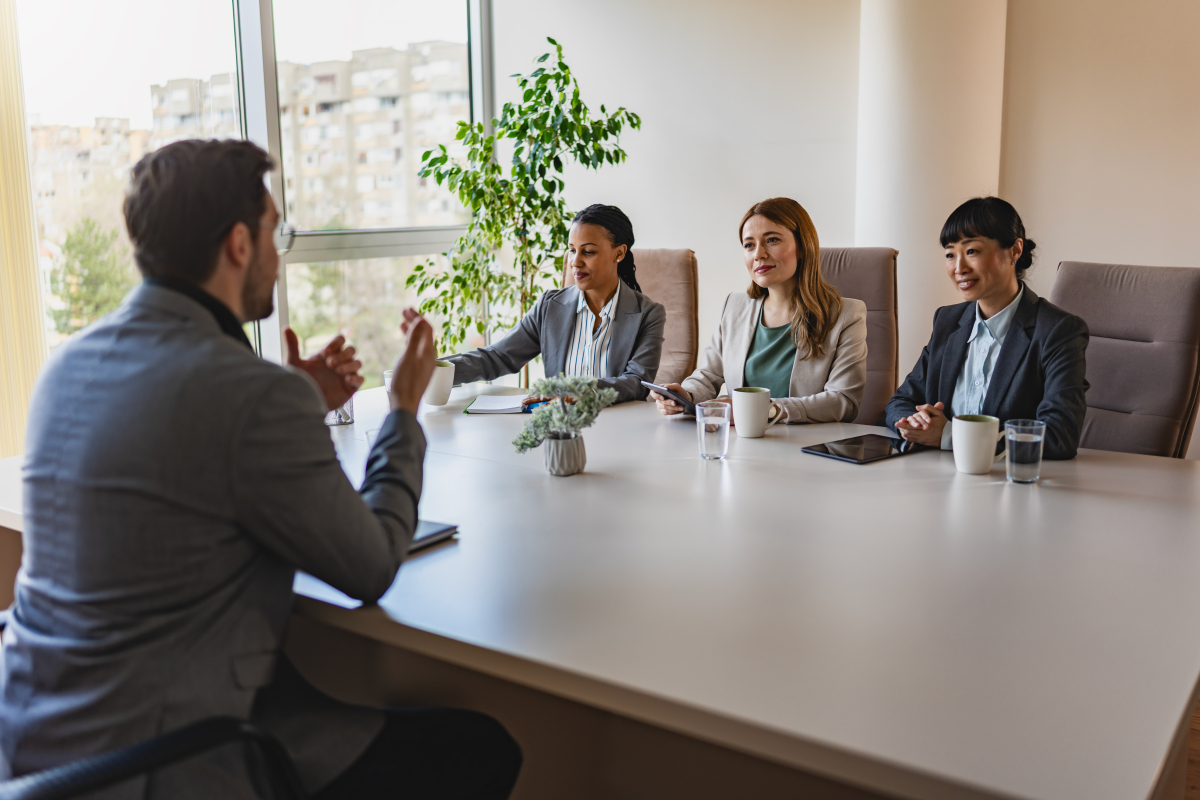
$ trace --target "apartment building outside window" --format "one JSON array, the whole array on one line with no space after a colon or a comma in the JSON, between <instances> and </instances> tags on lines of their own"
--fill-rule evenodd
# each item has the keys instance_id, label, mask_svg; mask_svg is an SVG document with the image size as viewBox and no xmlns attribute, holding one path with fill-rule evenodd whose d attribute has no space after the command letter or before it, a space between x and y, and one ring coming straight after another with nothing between
<instances>
[{"instance_id":1,"label":"apartment building outside window","mask_svg":"<svg viewBox=\"0 0 1200 800\"><path fill-rule=\"evenodd\" d=\"M446 188L417 177L422 153L443 143L453 148L457 122L473 118L472 76L480 77L467 32L490 12L489 0L429 4L412 0L347 0L331 25L328 4L314 0L192 0L186 4L120 0L82 6L69 0L17 0L40 256L51 346L110 310L138 279L119 209L129 169L145 154L174 141L190 138L249 138L269 150L280 164L270 186L282 213L302 231L280 279L277 316L263 324L263 354L279 359L280 330L289 323L289 309L313 342L344 328L352 339L360 328L380 360L397 337L379 335L374 318L389 320L415 298L404 293L403 279L414 263L448 249L468 217ZM163 36L164 31L187 31L187 36ZM296 284L289 303L288 279Z\"/></svg>"}]
</instances>

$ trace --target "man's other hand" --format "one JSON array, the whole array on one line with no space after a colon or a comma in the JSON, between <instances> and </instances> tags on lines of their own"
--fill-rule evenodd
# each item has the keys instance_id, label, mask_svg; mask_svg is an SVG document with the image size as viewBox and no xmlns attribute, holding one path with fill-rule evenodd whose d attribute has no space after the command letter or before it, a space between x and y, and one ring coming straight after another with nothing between
<instances>
[{"instance_id":1,"label":"man's other hand","mask_svg":"<svg viewBox=\"0 0 1200 800\"><path fill-rule=\"evenodd\" d=\"M356 349L352 346L347 347L345 337L339 334L328 345L315 355L307 359L301 358L298 338L290 327L285 330L286 358L287 364L304 371L314 379L320 388L329 411L343 406L363 383L364 379L359 373L363 363L355 359Z\"/></svg>"},{"instance_id":2,"label":"man's other hand","mask_svg":"<svg viewBox=\"0 0 1200 800\"><path fill-rule=\"evenodd\" d=\"M390 395L393 409L405 409L416 415L420 400L429 382L435 366L434 338L431 324L411 308L403 310L404 320L401 325L402 332L408 335L407 347L395 367Z\"/></svg>"}]
</instances>

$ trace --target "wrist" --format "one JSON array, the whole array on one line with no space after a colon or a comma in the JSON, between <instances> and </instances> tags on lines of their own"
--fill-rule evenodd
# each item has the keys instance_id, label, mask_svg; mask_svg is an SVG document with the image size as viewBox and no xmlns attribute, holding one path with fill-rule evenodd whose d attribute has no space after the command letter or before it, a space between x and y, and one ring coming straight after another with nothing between
<instances>
[{"instance_id":1,"label":"wrist","mask_svg":"<svg viewBox=\"0 0 1200 800\"><path fill-rule=\"evenodd\" d=\"M419 408L420 398L399 397L394 393L390 394L392 411L401 410L409 411L415 416Z\"/></svg>"}]
</instances>

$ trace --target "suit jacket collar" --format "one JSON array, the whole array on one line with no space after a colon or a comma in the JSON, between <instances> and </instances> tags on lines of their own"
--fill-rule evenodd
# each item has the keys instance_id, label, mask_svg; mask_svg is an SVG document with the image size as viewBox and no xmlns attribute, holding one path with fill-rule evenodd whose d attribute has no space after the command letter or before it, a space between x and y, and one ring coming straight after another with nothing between
<instances>
[{"instance_id":1,"label":"suit jacket collar","mask_svg":"<svg viewBox=\"0 0 1200 800\"><path fill-rule=\"evenodd\" d=\"M742 387L744 383L744 368L761 316L761 312L764 298L752 299L749 309L749 317L741 321L743 336L731 337L728 351L723 357L726 381L728 391Z\"/></svg>"},{"instance_id":2,"label":"suit jacket collar","mask_svg":"<svg viewBox=\"0 0 1200 800\"><path fill-rule=\"evenodd\" d=\"M195 324L200 328L214 335L221 335L222 331L215 316L206 308L191 297L164 287L144 282L133 289L124 301L131 306L145 308L180 316Z\"/></svg>"},{"instance_id":3,"label":"suit jacket collar","mask_svg":"<svg viewBox=\"0 0 1200 800\"><path fill-rule=\"evenodd\" d=\"M1031 340L1027 332L1036 322L1036 305L1040 300L1032 289L1021 283L1023 293L1001 349L985 399L982 413L992 415L1007 390ZM956 382L965 361L969 342L977 317L976 302L966 303L959 319L959 325L947 340L940 377L938 399L950 407Z\"/></svg>"},{"instance_id":4,"label":"suit jacket collar","mask_svg":"<svg viewBox=\"0 0 1200 800\"><path fill-rule=\"evenodd\" d=\"M578 308L583 293L573 284L557 294L547 306L542 335L544 363L547 375L560 374L564 371L567 353L570 346ZM616 377L622 374L636 344L643 312L641 295L628 287L619 287L616 308L613 315L608 364L609 377Z\"/></svg>"},{"instance_id":5,"label":"suit jacket collar","mask_svg":"<svg viewBox=\"0 0 1200 800\"><path fill-rule=\"evenodd\" d=\"M165 278L146 278L143 282L149 286L163 288L184 295L204 307L215 319L221 332L253 351L253 347L245 333L241 323L230 308L222 302L196 285L180 280Z\"/></svg>"},{"instance_id":6,"label":"suit jacket collar","mask_svg":"<svg viewBox=\"0 0 1200 800\"><path fill-rule=\"evenodd\" d=\"M961 371L966 357L970 336L976 321L976 303L966 303L960 316L958 326L947 339L944 356L942 361L939 385L938 400L942 402L953 412L951 405L957 376Z\"/></svg>"},{"instance_id":7,"label":"suit jacket collar","mask_svg":"<svg viewBox=\"0 0 1200 800\"><path fill-rule=\"evenodd\" d=\"M1007 392L1018 368L1025 357L1032 339L1030 331L1036 326L1038 297L1028 286L1023 286L1024 293L1001 349L988 388L983 405L982 413L994 416Z\"/></svg>"},{"instance_id":8,"label":"suit jacket collar","mask_svg":"<svg viewBox=\"0 0 1200 800\"><path fill-rule=\"evenodd\" d=\"M617 306L614 313L612 322L613 330L610 342L607 377L616 377L622 374L625 366L632 355L640 329L643 311L640 294L629 287L619 287Z\"/></svg>"},{"instance_id":9,"label":"suit jacket collar","mask_svg":"<svg viewBox=\"0 0 1200 800\"><path fill-rule=\"evenodd\" d=\"M567 353L569 348L576 316L577 305L583 293L573 285L556 294L547 305L545 317L543 321L541 338L545 371L546 375L556 375L564 372Z\"/></svg>"}]
</instances>

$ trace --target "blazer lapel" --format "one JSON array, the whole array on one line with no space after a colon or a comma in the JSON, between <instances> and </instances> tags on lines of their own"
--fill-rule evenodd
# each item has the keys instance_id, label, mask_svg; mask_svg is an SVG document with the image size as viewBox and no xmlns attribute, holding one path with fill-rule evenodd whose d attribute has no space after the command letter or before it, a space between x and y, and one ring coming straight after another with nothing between
<instances>
[{"instance_id":1,"label":"blazer lapel","mask_svg":"<svg viewBox=\"0 0 1200 800\"><path fill-rule=\"evenodd\" d=\"M1029 348L1031 341L1027 329L1036 326L1036 304L1039 298L1027 285L1018 308L1000 351L983 405L982 413L994 416L999 407L1001 399L1005 397L1017 371Z\"/></svg>"},{"instance_id":2,"label":"blazer lapel","mask_svg":"<svg viewBox=\"0 0 1200 800\"><path fill-rule=\"evenodd\" d=\"M727 354L723 354L726 389L728 393L743 386L745 365L760 316L763 300L758 298L752 303L749 318L735 323L736 327L732 330Z\"/></svg>"},{"instance_id":3,"label":"blazer lapel","mask_svg":"<svg viewBox=\"0 0 1200 800\"><path fill-rule=\"evenodd\" d=\"M563 374L567 354L576 318L576 309L579 298L579 289L572 285L558 294L547 304L540 337L542 344L545 372L548 377Z\"/></svg>"},{"instance_id":4,"label":"blazer lapel","mask_svg":"<svg viewBox=\"0 0 1200 800\"><path fill-rule=\"evenodd\" d=\"M630 287L621 285L619 289L618 301L611 324L615 327L611 335L608 363L608 374L604 377L617 377L623 373L635 347L642 317L640 296Z\"/></svg>"},{"instance_id":5,"label":"blazer lapel","mask_svg":"<svg viewBox=\"0 0 1200 800\"><path fill-rule=\"evenodd\" d=\"M942 361L938 387L939 393L933 402L942 402L950 412L956 382L966 357L969 336L976 317L975 303L970 303L965 308L958 327L947 340Z\"/></svg>"}]
</instances>

